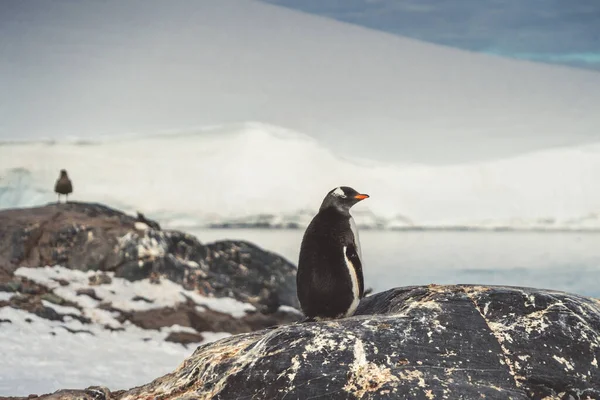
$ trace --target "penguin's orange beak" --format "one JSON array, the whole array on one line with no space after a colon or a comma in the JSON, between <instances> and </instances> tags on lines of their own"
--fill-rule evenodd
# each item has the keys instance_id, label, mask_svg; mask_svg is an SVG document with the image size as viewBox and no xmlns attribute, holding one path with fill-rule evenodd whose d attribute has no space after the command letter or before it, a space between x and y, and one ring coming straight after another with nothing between
<instances>
[{"instance_id":1,"label":"penguin's orange beak","mask_svg":"<svg viewBox=\"0 0 600 400\"><path fill-rule=\"evenodd\" d=\"M369 198L369 195L365 194L358 194L354 196L354 198L360 201L361 200L365 200L363 199Z\"/></svg>"}]
</instances>

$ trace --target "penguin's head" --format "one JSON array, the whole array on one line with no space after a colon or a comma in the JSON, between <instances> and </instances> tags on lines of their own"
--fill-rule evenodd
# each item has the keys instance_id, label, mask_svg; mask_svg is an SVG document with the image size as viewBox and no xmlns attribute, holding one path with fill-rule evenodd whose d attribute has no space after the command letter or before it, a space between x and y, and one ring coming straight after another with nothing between
<instances>
[{"instance_id":1,"label":"penguin's head","mask_svg":"<svg viewBox=\"0 0 600 400\"><path fill-rule=\"evenodd\" d=\"M333 207L343 212L348 212L351 207L355 204L369 197L370 196L366 194L362 194L358 192L352 188L347 186L341 186L332 190L326 195L320 208L322 210L326 208Z\"/></svg>"},{"instance_id":2,"label":"penguin's head","mask_svg":"<svg viewBox=\"0 0 600 400\"><path fill-rule=\"evenodd\" d=\"M67 175L67 171L65 169L61 169L60 172L60 176L62 177L66 177Z\"/></svg>"}]
</instances>

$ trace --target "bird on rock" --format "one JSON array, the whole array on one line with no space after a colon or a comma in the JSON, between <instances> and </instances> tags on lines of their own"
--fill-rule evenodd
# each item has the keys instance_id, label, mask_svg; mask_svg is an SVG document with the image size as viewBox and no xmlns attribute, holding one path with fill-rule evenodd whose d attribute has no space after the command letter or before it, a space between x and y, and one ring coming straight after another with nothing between
<instances>
[{"instance_id":1,"label":"bird on rock","mask_svg":"<svg viewBox=\"0 0 600 400\"><path fill-rule=\"evenodd\" d=\"M60 196L65 194L66 198L66 202L68 202L68 195L73 192L73 188L71 180L69 178L66 170L62 169L60 172L60 175L55 184L54 190L58 195L58 202L60 202Z\"/></svg>"},{"instance_id":2,"label":"bird on rock","mask_svg":"<svg viewBox=\"0 0 600 400\"><path fill-rule=\"evenodd\" d=\"M362 268L362 256L356 224L349 211L353 205L370 197L346 186L340 186L330 191L325 197L318 212L307 228L302 240L297 273L297 293L301 307L308 320L321 320L342 318L353 315L364 292L364 284Z\"/></svg>"}]
</instances>

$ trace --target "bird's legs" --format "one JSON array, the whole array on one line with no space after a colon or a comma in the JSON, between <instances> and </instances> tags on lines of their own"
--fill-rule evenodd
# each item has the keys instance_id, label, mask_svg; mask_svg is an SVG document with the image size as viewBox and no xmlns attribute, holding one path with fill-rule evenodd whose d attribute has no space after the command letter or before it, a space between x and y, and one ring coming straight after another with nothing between
<instances>
[{"instance_id":1,"label":"bird's legs","mask_svg":"<svg viewBox=\"0 0 600 400\"><path fill-rule=\"evenodd\" d=\"M60 194L58 194L58 197L57 204L61 203L60 202Z\"/></svg>"},{"instance_id":2,"label":"bird's legs","mask_svg":"<svg viewBox=\"0 0 600 400\"><path fill-rule=\"evenodd\" d=\"M65 195L66 197L65 203L68 203L68 194Z\"/></svg>"}]
</instances>

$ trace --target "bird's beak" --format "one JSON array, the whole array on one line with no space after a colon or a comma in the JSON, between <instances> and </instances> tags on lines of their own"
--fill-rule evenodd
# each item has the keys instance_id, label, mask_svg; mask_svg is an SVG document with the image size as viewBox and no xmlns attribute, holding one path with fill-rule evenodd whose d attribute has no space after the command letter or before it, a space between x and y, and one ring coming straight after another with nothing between
<instances>
[{"instance_id":1,"label":"bird's beak","mask_svg":"<svg viewBox=\"0 0 600 400\"><path fill-rule=\"evenodd\" d=\"M358 194L354 196L354 198L360 201L361 200L365 200L363 199L369 198L369 195L365 194Z\"/></svg>"}]
</instances>

